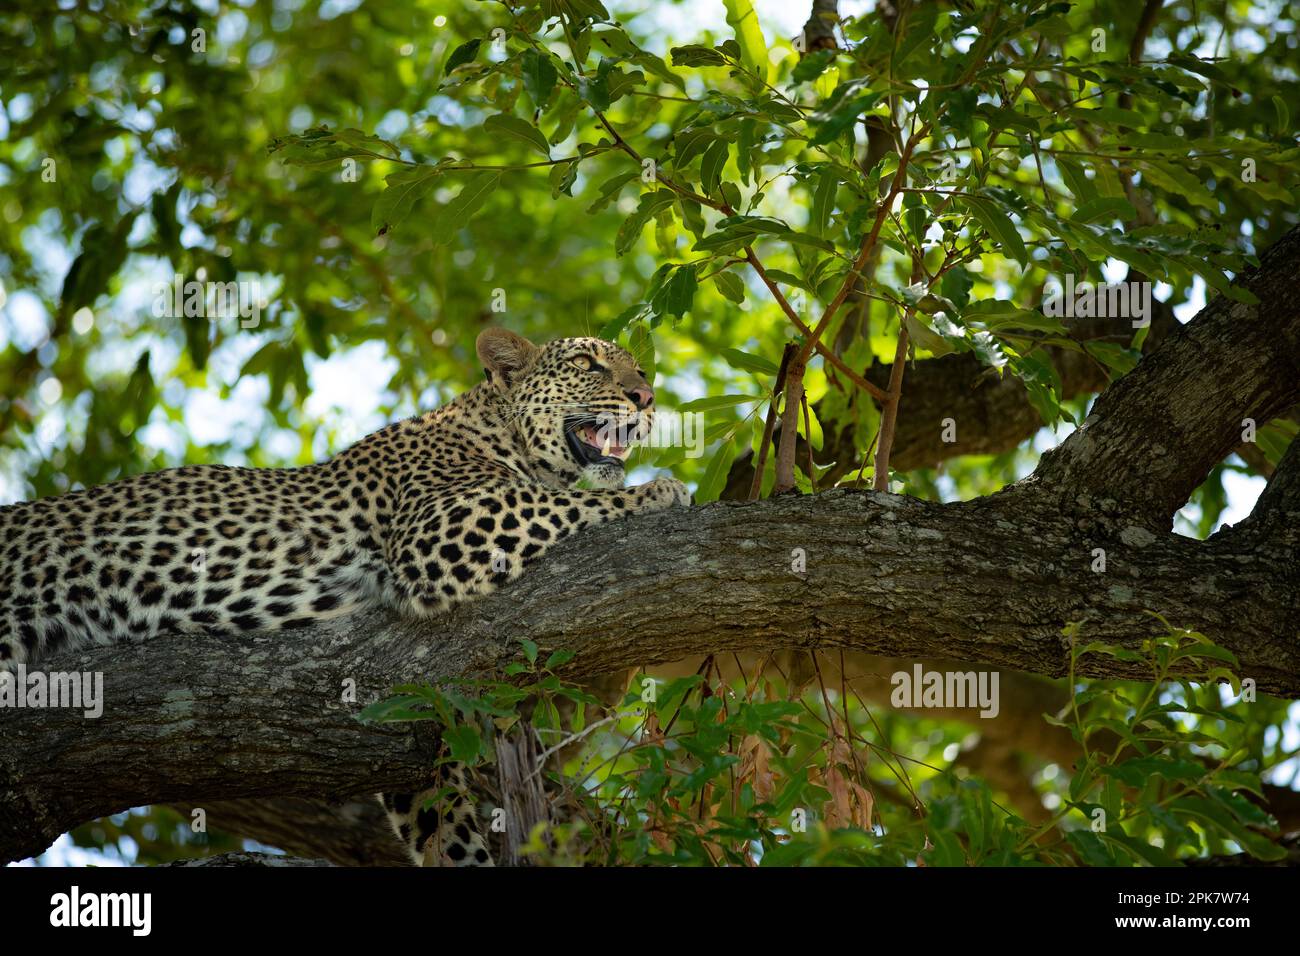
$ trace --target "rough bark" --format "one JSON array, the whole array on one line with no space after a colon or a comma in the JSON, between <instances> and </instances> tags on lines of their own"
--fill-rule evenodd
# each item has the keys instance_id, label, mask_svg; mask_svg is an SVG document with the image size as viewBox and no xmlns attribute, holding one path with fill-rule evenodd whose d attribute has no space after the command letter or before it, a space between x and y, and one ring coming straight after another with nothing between
<instances>
[{"instance_id":1,"label":"rough bark","mask_svg":"<svg viewBox=\"0 0 1300 956\"><path fill-rule=\"evenodd\" d=\"M136 646L97 649L51 660L49 669L106 672L105 718L90 722L73 710L16 710L9 714L0 752L0 853L11 859L38 853L62 832L82 821L142 804L277 795L337 798L424 784L435 753L427 731L359 725L356 712L397 684L495 672L518 655L518 637L578 652L566 671L574 677L712 652L780 647L839 647L917 658L947 657L1060 676L1068 658L1060 628L1068 621L1086 620L1088 639L1126 643L1157 631L1148 609L1179 625L1194 626L1239 655L1242 673L1270 692L1300 696L1300 648L1295 640L1297 597L1293 542L1244 529L1199 542L1117 521L1102 508L1078 518L1040 507L1033 489L948 506L879 493L841 491L648 515L566 543L534 571L500 593L434 622L402 621L378 612L297 632L238 636L172 636ZM1142 678L1143 670L1097 657L1091 673ZM1094 547L1107 548L1108 573L1090 572ZM789 570L795 548L807 552L806 574ZM340 700L348 680L357 683L357 705Z\"/></svg>"},{"instance_id":2,"label":"rough bark","mask_svg":"<svg viewBox=\"0 0 1300 956\"><path fill-rule=\"evenodd\" d=\"M188 819L193 808L200 806L206 811L208 827L278 848L293 857L324 860L339 866L411 866L410 858L396 839L378 801L368 796L332 803L304 797L268 797L257 799L202 801L171 804Z\"/></svg>"},{"instance_id":3,"label":"rough bark","mask_svg":"<svg viewBox=\"0 0 1300 956\"><path fill-rule=\"evenodd\" d=\"M142 804L291 796L342 800L384 788L413 789L427 783L436 743L426 728L361 726L355 714L397 684L497 672L518 655L518 638L576 652L566 676L580 677L707 653L786 647L844 648L902 658L952 658L1047 675L1063 674L1068 656L1061 628L1082 620L1087 639L1131 645L1159 630L1148 610L1205 633L1238 656L1240 673L1268 692L1300 697L1300 442L1291 447L1249 520L1202 543L1168 533L1170 513L1234 443L1242 416L1260 421L1300 401L1300 230L1294 230L1264 257L1263 268L1246 279L1263 302L1247 307L1216 300L1104 395L1091 419L1025 481L991 497L946 505L875 492L837 491L744 504L727 503L642 516L567 540L527 575L496 594L433 621L402 620L377 612L295 631L227 636L168 636L140 645L82 651L49 661L48 669L105 672L105 718L90 722L71 709L19 709L7 713L0 748L0 859L29 857L77 823ZM1090 655L1089 674L1145 678L1141 667ZM1106 573L1091 571L1096 547L1107 552ZM792 573L791 560L802 549L807 571Z\"/></svg>"},{"instance_id":4,"label":"rough bark","mask_svg":"<svg viewBox=\"0 0 1300 956\"><path fill-rule=\"evenodd\" d=\"M1125 501L1125 507L1154 529L1163 531L1210 469L1240 444L1245 418L1262 425L1295 405L1300 381L1300 230L1291 230L1263 254L1260 267L1242 275L1240 282L1261 300L1253 306L1216 296L1193 322L1177 330L1163 345L1100 396L1087 419L1060 447L1044 454L1036 473L1037 480L1054 487L1065 501L1087 494Z\"/></svg>"},{"instance_id":5,"label":"rough bark","mask_svg":"<svg viewBox=\"0 0 1300 956\"><path fill-rule=\"evenodd\" d=\"M328 861L318 858L305 858L261 852L236 851L193 860L181 861L165 865L173 867L257 867L280 868L325 867L333 865Z\"/></svg>"},{"instance_id":6,"label":"rough bark","mask_svg":"<svg viewBox=\"0 0 1300 956\"><path fill-rule=\"evenodd\" d=\"M810 16L802 31L804 43L803 49L805 53L821 49L837 49L838 45L835 36L835 28L839 18L837 0L813 0Z\"/></svg>"}]
</instances>

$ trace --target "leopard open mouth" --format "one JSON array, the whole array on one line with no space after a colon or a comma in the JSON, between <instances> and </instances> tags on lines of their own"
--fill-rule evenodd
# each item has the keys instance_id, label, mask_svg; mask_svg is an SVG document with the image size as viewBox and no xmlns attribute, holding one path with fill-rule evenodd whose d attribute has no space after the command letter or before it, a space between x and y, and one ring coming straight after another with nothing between
<instances>
[{"instance_id":1,"label":"leopard open mouth","mask_svg":"<svg viewBox=\"0 0 1300 956\"><path fill-rule=\"evenodd\" d=\"M623 467L630 450L628 446L619 442L627 440L627 429L619 427L614 423L589 416L578 416L565 419L564 431L565 439L570 451L577 463L583 466L602 464Z\"/></svg>"}]
</instances>

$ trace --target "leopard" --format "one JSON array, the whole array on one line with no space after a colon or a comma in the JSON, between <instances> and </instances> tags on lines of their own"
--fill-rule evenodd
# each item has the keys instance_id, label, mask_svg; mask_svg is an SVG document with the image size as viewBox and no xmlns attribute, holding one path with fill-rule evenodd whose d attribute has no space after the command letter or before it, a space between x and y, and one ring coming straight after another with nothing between
<instances>
[{"instance_id":1,"label":"leopard","mask_svg":"<svg viewBox=\"0 0 1300 956\"><path fill-rule=\"evenodd\" d=\"M590 336L561 338L539 345L510 330L493 326L475 338L484 379L438 408L386 426L322 462L289 468L190 465L123 478L95 487L0 507L0 670L13 670L63 651L144 639L163 632L221 634L292 629L382 606L408 617L430 617L495 591L571 535L635 514L687 506L692 498L684 483L668 475L624 488L628 454L651 434L656 396L637 357L612 341ZM463 766L444 762L425 790L378 794L395 834L415 865L494 866Z\"/></svg>"}]
</instances>

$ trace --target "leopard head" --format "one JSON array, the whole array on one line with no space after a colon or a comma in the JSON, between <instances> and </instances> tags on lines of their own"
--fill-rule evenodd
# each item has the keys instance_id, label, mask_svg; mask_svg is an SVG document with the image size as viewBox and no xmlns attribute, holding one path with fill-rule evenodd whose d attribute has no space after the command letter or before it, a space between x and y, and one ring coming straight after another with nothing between
<instances>
[{"instance_id":1,"label":"leopard head","mask_svg":"<svg viewBox=\"0 0 1300 956\"><path fill-rule=\"evenodd\" d=\"M584 478L594 488L615 488L623 484L625 463L631 445L648 437L653 419L654 393L633 355L618 345L595 337L561 338L539 346L508 330L493 328L480 333L476 346L498 409L545 482L565 488Z\"/></svg>"}]
</instances>

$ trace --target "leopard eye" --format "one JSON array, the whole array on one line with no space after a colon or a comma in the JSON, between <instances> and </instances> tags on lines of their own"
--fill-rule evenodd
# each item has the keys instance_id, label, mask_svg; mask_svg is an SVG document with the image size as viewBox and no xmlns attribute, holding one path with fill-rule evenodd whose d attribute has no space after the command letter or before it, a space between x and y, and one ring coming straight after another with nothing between
<instances>
[{"instance_id":1,"label":"leopard eye","mask_svg":"<svg viewBox=\"0 0 1300 956\"><path fill-rule=\"evenodd\" d=\"M583 371L590 371L597 370L598 367L590 356L586 355L577 355L570 359L571 363Z\"/></svg>"}]
</instances>

